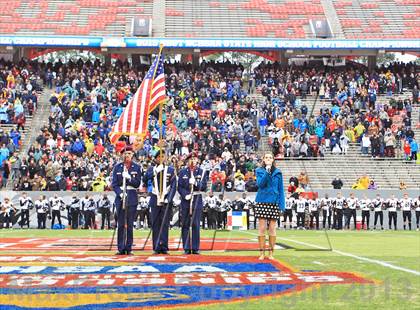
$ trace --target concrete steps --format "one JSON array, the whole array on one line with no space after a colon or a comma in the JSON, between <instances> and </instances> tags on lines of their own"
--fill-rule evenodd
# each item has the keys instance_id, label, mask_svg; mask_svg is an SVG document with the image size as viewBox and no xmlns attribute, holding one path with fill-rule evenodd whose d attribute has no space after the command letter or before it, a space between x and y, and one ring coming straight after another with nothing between
<instances>
[{"instance_id":1,"label":"concrete steps","mask_svg":"<svg viewBox=\"0 0 420 310\"><path fill-rule=\"evenodd\" d=\"M51 95L54 91L44 88L43 92L39 94L38 100L38 104L37 108L34 112L33 116L27 116L27 120L25 125L25 129L22 135L22 143L21 147L19 151L19 155L21 158L26 156L30 146L34 144L38 135L40 134L40 129L43 125L48 124L49 113L50 109L50 104L49 100ZM5 190L13 190L14 186L14 180L9 179L5 188ZM4 128L5 125L1 125L0 128Z\"/></svg>"}]
</instances>

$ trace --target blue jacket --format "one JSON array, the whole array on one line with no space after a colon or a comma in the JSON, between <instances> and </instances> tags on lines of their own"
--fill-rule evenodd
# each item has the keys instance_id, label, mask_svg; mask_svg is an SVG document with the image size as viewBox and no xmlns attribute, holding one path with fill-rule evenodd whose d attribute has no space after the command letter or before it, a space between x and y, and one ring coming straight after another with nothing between
<instances>
[{"instance_id":1,"label":"blue jacket","mask_svg":"<svg viewBox=\"0 0 420 310\"><path fill-rule=\"evenodd\" d=\"M283 178L282 174L277 167L271 175L265 169L260 167L256 169L256 175L258 190L255 201L258 203L275 203L278 205L279 209L283 211L285 208L285 197L283 183Z\"/></svg>"},{"instance_id":2,"label":"blue jacket","mask_svg":"<svg viewBox=\"0 0 420 310\"><path fill-rule=\"evenodd\" d=\"M169 203L172 202L176 192L176 178L175 169L171 166L169 166L167 170L167 179L162 182L166 182L166 186L171 189L169 191L165 196L165 199L167 199ZM150 184L150 188L148 185L148 190L150 194L150 199L149 206L153 207L157 206L157 197L155 193L153 193L154 183L155 179L154 181L155 176L154 167L149 167L147 171L145 176L146 184ZM160 182L159 178L156 182Z\"/></svg>"},{"instance_id":3,"label":"blue jacket","mask_svg":"<svg viewBox=\"0 0 420 310\"><path fill-rule=\"evenodd\" d=\"M413 141L410 143L411 152L417 152L418 150L418 145L416 141L415 140L411 140Z\"/></svg>"},{"instance_id":4,"label":"blue jacket","mask_svg":"<svg viewBox=\"0 0 420 310\"><path fill-rule=\"evenodd\" d=\"M189 184L189 180L191 176L191 171L189 167L187 167L180 170L178 178L178 191L180 195L181 199L181 206L189 206L190 201L185 199L186 196L191 194L191 185ZM193 188L193 192L205 192L207 188L208 176L208 172L203 173L202 169L197 166L193 172L196 182ZM198 207L202 207L203 203L202 199L202 195L195 195L193 199L197 199L197 201L193 203L198 205Z\"/></svg>"},{"instance_id":5,"label":"blue jacket","mask_svg":"<svg viewBox=\"0 0 420 310\"><path fill-rule=\"evenodd\" d=\"M136 189L140 186L142 173L141 172L141 167L136 163L132 162L132 163L128 171L132 179L126 181L127 189L127 196L126 200L127 206L132 207L137 207L138 201L138 197ZM111 185L116 195L115 202L116 207L120 208L122 204L122 200L120 195L123 191L122 184L123 186L123 178L122 174L124 169L123 163L122 162L115 165L112 175L112 181Z\"/></svg>"}]
</instances>

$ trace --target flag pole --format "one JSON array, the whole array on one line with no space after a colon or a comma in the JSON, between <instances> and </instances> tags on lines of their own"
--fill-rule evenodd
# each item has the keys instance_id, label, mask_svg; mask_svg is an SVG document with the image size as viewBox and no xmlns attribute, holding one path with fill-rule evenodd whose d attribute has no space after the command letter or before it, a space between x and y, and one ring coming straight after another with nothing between
<instances>
[{"instance_id":1,"label":"flag pole","mask_svg":"<svg viewBox=\"0 0 420 310\"><path fill-rule=\"evenodd\" d=\"M162 143L163 135L163 102L162 100L159 104L159 117L158 121L159 127L159 159L160 161L163 152L163 147ZM163 189L163 173L161 173L160 178L160 187L162 191ZM160 44L159 54L158 55L158 59L160 59L162 52L163 48L163 44ZM160 199L163 199L163 191L161 194L158 189L158 194L161 196ZM157 67L158 66L156 66L153 78L154 79L156 73ZM159 162L159 165L163 163ZM150 96L152 95L150 92ZM159 202L159 198L158 196L158 200Z\"/></svg>"}]
</instances>

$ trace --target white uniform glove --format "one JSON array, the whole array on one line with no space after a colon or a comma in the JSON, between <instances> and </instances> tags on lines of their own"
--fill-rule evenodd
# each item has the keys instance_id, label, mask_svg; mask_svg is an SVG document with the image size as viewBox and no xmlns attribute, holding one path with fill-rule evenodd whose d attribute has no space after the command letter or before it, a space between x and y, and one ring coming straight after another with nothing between
<instances>
[{"instance_id":1,"label":"white uniform glove","mask_svg":"<svg viewBox=\"0 0 420 310\"><path fill-rule=\"evenodd\" d=\"M190 200L191 199L191 195L189 194L185 196L186 201L187 200Z\"/></svg>"},{"instance_id":2,"label":"white uniform glove","mask_svg":"<svg viewBox=\"0 0 420 310\"><path fill-rule=\"evenodd\" d=\"M196 179L193 177L192 176L189 180L189 184L192 185L194 185L196 183Z\"/></svg>"},{"instance_id":3,"label":"white uniform glove","mask_svg":"<svg viewBox=\"0 0 420 310\"><path fill-rule=\"evenodd\" d=\"M119 195L122 200L124 196L124 194L125 193L120 193ZM127 196L127 192L125 195L126 196Z\"/></svg>"},{"instance_id":4,"label":"white uniform glove","mask_svg":"<svg viewBox=\"0 0 420 310\"><path fill-rule=\"evenodd\" d=\"M128 180L132 179L131 178L131 176L128 171L124 171L122 175L123 177L124 178Z\"/></svg>"},{"instance_id":5,"label":"white uniform glove","mask_svg":"<svg viewBox=\"0 0 420 310\"><path fill-rule=\"evenodd\" d=\"M168 203L168 199L166 199L165 198L164 203Z\"/></svg>"},{"instance_id":6,"label":"white uniform glove","mask_svg":"<svg viewBox=\"0 0 420 310\"><path fill-rule=\"evenodd\" d=\"M160 164L160 165L156 167L156 173L159 173L164 170L164 168L162 164Z\"/></svg>"}]
</instances>

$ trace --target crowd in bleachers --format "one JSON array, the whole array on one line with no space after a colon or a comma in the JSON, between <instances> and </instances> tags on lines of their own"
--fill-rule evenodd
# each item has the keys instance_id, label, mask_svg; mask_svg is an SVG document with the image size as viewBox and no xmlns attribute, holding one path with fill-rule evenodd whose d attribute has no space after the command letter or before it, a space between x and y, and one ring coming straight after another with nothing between
<instances>
[{"instance_id":1,"label":"crowd in bleachers","mask_svg":"<svg viewBox=\"0 0 420 310\"><path fill-rule=\"evenodd\" d=\"M43 127L35 142L21 160L21 166L15 188L21 190L86 190L101 191L108 188L110 172L116 159L113 146L109 142L108 135L113 123L120 115L141 82L147 68L143 67L134 71L127 63L117 62L114 67L106 68L99 63L69 63L65 65L60 63L47 67L45 77L47 86L56 88L51 98L51 110L48 125ZM210 65L203 63L197 71L193 71L190 65L166 65L168 101L165 108L163 133L166 138L165 150L170 160L178 167L189 153L193 151L198 152L204 168L212 173L212 178L216 189L226 183L226 190L245 190L245 182L255 183L253 172L257 159L255 152L258 143L259 133L256 127L257 102L251 100L242 85L242 67L227 63ZM149 134L145 140L143 148L138 152L138 159L147 165L150 158L159 151L158 143L160 130L156 115L152 115L149 124ZM222 179L222 173L226 176L221 184L216 181Z\"/></svg>"},{"instance_id":2,"label":"crowd in bleachers","mask_svg":"<svg viewBox=\"0 0 420 310\"><path fill-rule=\"evenodd\" d=\"M355 142L360 143L362 155L370 153L372 157L405 157L409 160L416 160L418 147L414 134L411 116L414 104L418 104L420 76L413 64L396 64L370 73L360 66L349 66L331 69L321 68L302 69L298 68L289 70L272 64L268 65L264 64L255 71L255 84L266 98L262 116L259 119L260 131L262 135L268 135L274 154L280 157L323 157L328 151L332 154L346 154L349 148L349 144ZM309 94L313 95L311 105L314 100L322 100L323 104L320 110L311 112L305 100ZM404 90L412 90L412 98L403 101L392 95L401 94ZM382 100L377 100L379 95L388 96L389 102L384 104Z\"/></svg>"},{"instance_id":3,"label":"crowd in bleachers","mask_svg":"<svg viewBox=\"0 0 420 310\"><path fill-rule=\"evenodd\" d=\"M326 152L345 153L350 142L359 141L363 147L363 141L368 135L373 156L394 156L393 148L410 143L410 158L415 144L414 134L411 128L411 116L412 102L390 101L390 105L377 104L376 98L378 94L397 92L418 86L418 76L411 65L389 67L370 74L361 67L352 66L327 71L318 68L306 69L295 68L285 69L275 65L263 64L256 68L248 85L243 81L243 66L226 63L203 63L195 71L190 64L165 64L168 99L163 116L164 124L165 149L169 161L178 168L182 166L187 155L194 150L199 154L204 169L209 171L213 191L256 191L254 170L260 159L257 152L261 136L269 135L274 154L279 157L322 157ZM141 82L148 67L144 66L134 69L126 62L117 61L114 66L106 67L99 62L79 62L47 64L33 64L46 86L55 90L50 100L51 106L48 125L44 126L28 152L17 158L14 165L8 164L10 172L3 171L4 179L11 173L16 190L85 190L101 191L109 189L109 179L112 168L118 157L108 139L108 134L114 122L120 115ZM137 155L140 162L149 165L154 154L159 152L158 142L160 130L156 112L149 121L149 133ZM331 103L312 113L302 100L309 94L330 99ZM255 86L267 100L260 105L248 94L249 86ZM395 132L392 119L396 115L403 118L403 124ZM392 134L394 141L388 142L387 132ZM390 91L386 86L389 81L393 86ZM391 142L396 145L391 149Z\"/></svg>"},{"instance_id":4,"label":"crowd in bleachers","mask_svg":"<svg viewBox=\"0 0 420 310\"><path fill-rule=\"evenodd\" d=\"M0 156L0 186L5 185L9 176L14 177L19 167L20 160L16 153L21 146L22 133L25 128L26 116L32 115L37 106L38 100L38 96L37 92L41 90L42 84L39 74L39 66L23 62L14 63L1 59L0 62ZM17 128L13 128L15 124Z\"/></svg>"}]
</instances>

